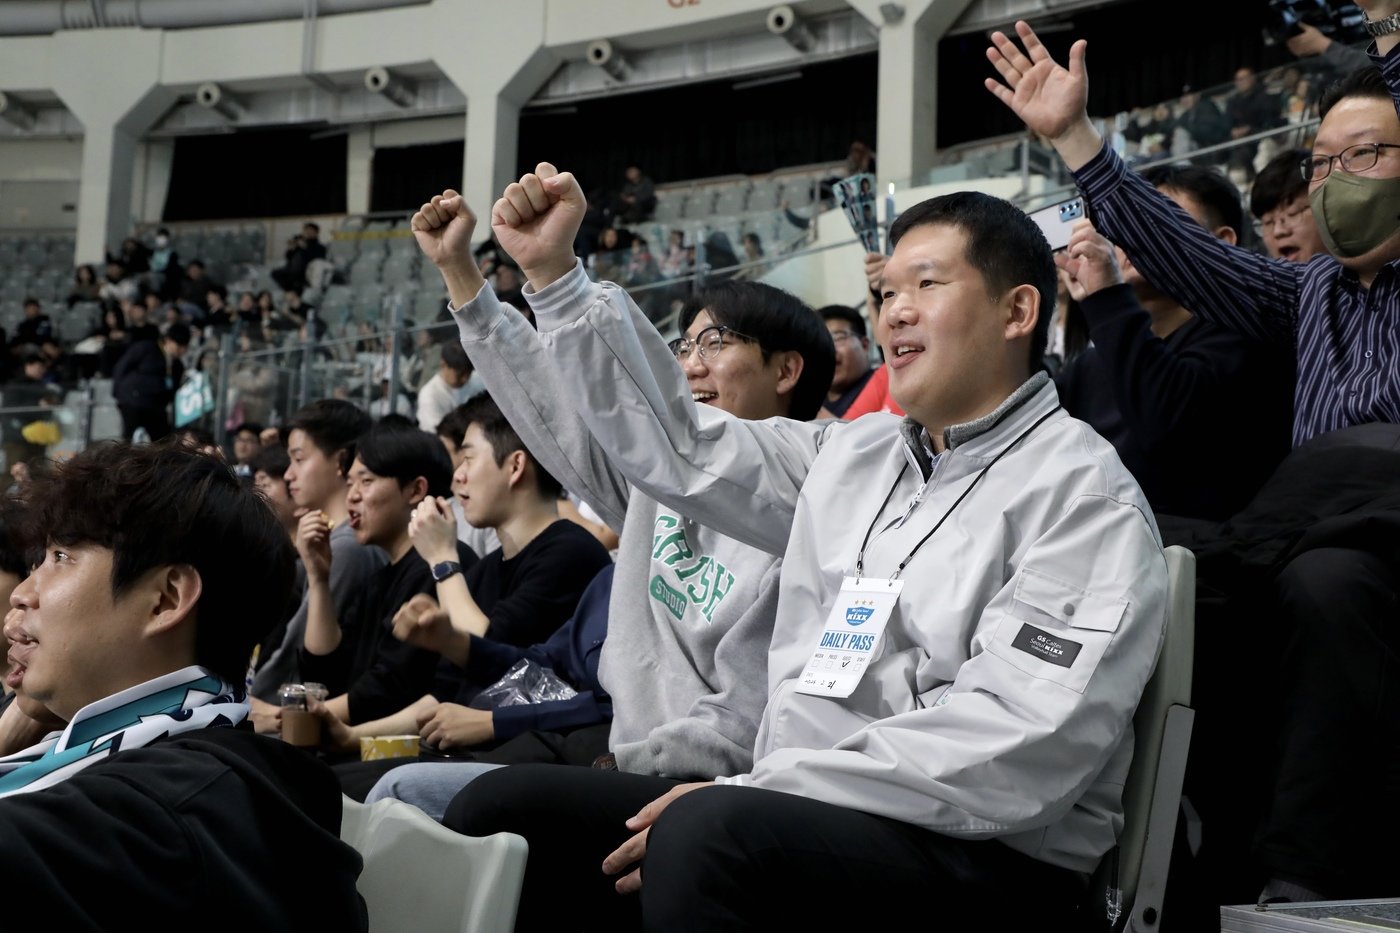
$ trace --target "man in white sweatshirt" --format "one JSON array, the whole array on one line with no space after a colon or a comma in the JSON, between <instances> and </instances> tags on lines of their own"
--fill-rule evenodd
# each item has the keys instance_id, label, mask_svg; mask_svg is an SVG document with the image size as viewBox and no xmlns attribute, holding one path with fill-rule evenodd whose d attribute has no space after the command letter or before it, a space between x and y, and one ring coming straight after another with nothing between
<instances>
[{"instance_id":1,"label":"man in white sweatshirt","mask_svg":"<svg viewBox=\"0 0 1400 933\"><path fill-rule=\"evenodd\" d=\"M516 790L526 771L488 773L453 800L445 822L464 832L524 831L532 846L520 914L536 924L590 915L620 927L678 930L771 928L812 912L824 924L906 917L911 904L928 904L939 925L955 929L993 912L1003 925L1064 920L1082 897L1084 878L1113 844L1122 820L1121 790L1132 756L1131 719L1155 664L1165 624L1167 577L1159 537L1142 493L1106 441L1064 413L1040 365L1055 274L1048 243L1026 216L1007 202L972 192L936 198L907 210L891 231L896 247L883 276L880 338L891 367L890 389L909 417L873 415L848 424L742 420L682 396L670 351L623 291L586 280L569 247L586 205L573 177L544 165L507 190L493 210L493 232L526 273L542 344L592 433L623 455L617 464L635 487L717 529L784 558L768 672L768 695L751 768L701 784L572 770L557 777L557 794L523 801ZM626 781L599 801L616 823L576 805L611 777Z\"/></svg>"}]
</instances>

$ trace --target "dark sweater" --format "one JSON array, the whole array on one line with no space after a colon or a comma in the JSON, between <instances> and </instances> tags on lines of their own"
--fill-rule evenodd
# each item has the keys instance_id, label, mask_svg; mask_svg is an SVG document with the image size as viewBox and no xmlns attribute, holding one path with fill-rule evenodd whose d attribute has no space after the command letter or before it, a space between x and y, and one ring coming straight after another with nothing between
<instances>
[{"instance_id":1,"label":"dark sweater","mask_svg":"<svg viewBox=\"0 0 1400 933\"><path fill-rule=\"evenodd\" d=\"M350 722L355 724L381 718L406 707L431 691L440 655L399 641L392 636L393 615L415 595L436 593L430 568L412 547L400 560L379 570L369 580L361 597L341 618L342 640L332 653L320 656L301 648L300 667L304 680L326 684L331 696L347 693ZM458 558L464 569L476 566L476 553L459 542Z\"/></svg>"},{"instance_id":2,"label":"dark sweater","mask_svg":"<svg viewBox=\"0 0 1400 933\"><path fill-rule=\"evenodd\" d=\"M1284 353L1194 317L1163 340L1152 333L1149 313L1137 302L1129 285L1118 285L1088 296L1082 303L1093 344L1062 370L1056 381L1063 407L1111 442L1157 513L1220 520L1243 508L1289 450L1294 378L1292 361Z\"/></svg>"},{"instance_id":3,"label":"dark sweater","mask_svg":"<svg viewBox=\"0 0 1400 933\"><path fill-rule=\"evenodd\" d=\"M342 801L339 786L329 768L301 750L242 728L210 728L118 753L53 787L0 799L0 874L12 896L8 919L65 931L111 930L116 928L297 931L322 928L350 933L367 929L364 905L354 886L362 864L358 854L339 840Z\"/></svg>"},{"instance_id":4,"label":"dark sweater","mask_svg":"<svg viewBox=\"0 0 1400 933\"><path fill-rule=\"evenodd\" d=\"M510 560L505 560L499 547L466 572L465 579L474 600L490 622L485 640L522 648L545 642L571 618L585 589L602 568L611 564L608 553L590 533L574 522L560 518L535 537ZM484 679L468 675L449 663L443 661L433 693L441 700L465 704L501 675L495 674Z\"/></svg>"},{"instance_id":5,"label":"dark sweater","mask_svg":"<svg viewBox=\"0 0 1400 933\"><path fill-rule=\"evenodd\" d=\"M522 648L476 637L472 638L466 673L469 681L488 684L498 681L517 661L525 659L552 671L579 692L569 699L500 707L493 709L493 725L496 741L504 741L529 730L563 733L588 725L609 721L612 715L611 699L598 681L598 667L602 646L605 640L614 566L610 563L600 571L585 591L572 618L544 643Z\"/></svg>"}]
</instances>

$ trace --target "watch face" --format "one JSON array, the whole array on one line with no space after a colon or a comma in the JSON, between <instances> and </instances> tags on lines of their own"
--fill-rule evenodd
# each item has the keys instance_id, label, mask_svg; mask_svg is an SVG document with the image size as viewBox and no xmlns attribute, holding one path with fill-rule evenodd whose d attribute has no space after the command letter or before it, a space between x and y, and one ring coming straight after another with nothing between
<instances>
[{"instance_id":1,"label":"watch face","mask_svg":"<svg viewBox=\"0 0 1400 933\"><path fill-rule=\"evenodd\" d=\"M431 570L434 580L440 582L449 577L460 570L460 564L453 562L442 562L433 566Z\"/></svg>"}]
</instances>

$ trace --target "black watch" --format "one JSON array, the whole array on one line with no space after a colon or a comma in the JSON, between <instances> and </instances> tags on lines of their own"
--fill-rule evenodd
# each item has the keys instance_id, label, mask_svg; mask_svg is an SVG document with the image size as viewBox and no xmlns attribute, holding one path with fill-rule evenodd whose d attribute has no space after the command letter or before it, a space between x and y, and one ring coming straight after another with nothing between
<instances>
[{"instance_id":1,"label":"black watch","mask_svg":"<svg viewBox=\"0 0 1400 933\"><path fill-rule=\"evenodd\" d=\"M432 566L431 571L432 576L435 582L439 583L444 581L454 575L462 572L462 567L460 563L455 561L443 561Z\"/></svg>"}]
</instances>

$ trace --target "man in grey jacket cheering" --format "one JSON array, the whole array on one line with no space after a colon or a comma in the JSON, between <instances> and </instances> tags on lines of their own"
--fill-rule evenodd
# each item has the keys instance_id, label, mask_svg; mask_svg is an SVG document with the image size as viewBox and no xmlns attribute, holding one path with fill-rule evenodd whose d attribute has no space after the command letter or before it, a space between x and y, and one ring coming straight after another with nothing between
<instances>
[{"instance_id":1,"label":"man in grey jacket cheering","mask_svg":"<svg viewBox=\"0 0 1400 933\"><path fill-rule=\"evenodd\" d=\"M882 282L882 334L892 392L909 417L874 415L849 424L739 419L687 396L672 352L622 290L588 282L569 249L586 205L575 179L544 165L508 188L491 215L496 239L524 269L542 343L590 430L622 457L616 464L635 488L730 536L784 557L768 672L768 696L750 770L701 783L556 768L557 795L524 798L510 769L479 778L452 802L444 822L473 836L524 827L532 848L520 916L536 924L584 915L652 929L757 929L814 909L825 923L894 915L917 896L954 927L995 904L998 917L1051 919L1069 914L1082 893L1082 879L1112 845L1122 820L1121 789L1132 755L1131 720L1161 643L1166 607L1166 565L1144 497L1109 445L1063 411L1039 363L1055 276L1049 248L1036 226L1010 204L972 192L932 199L905 212L891 232L896 245Z\"/></svg>"}]
</instances>

